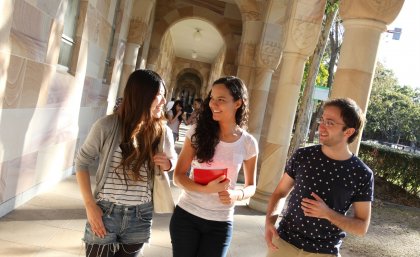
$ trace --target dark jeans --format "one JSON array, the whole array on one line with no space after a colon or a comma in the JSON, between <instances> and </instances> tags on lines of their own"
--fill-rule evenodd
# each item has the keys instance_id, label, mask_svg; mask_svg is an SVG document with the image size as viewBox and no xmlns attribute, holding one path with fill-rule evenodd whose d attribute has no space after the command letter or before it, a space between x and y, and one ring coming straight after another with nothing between
<instances>
[{"instance_id":1,"label":"dark jeans","mask_svg":"<svg viewBox=\"0 0 420 257\"><path fill-rule=\"evenodd\" d=\"M172 216L170 223L170 234L172 243L173 257L225 257L227 253L232 237L233 225L233 221L215 221L203 219L191 214L178 206L177 206Z\"/></svg>"}]
</instances>

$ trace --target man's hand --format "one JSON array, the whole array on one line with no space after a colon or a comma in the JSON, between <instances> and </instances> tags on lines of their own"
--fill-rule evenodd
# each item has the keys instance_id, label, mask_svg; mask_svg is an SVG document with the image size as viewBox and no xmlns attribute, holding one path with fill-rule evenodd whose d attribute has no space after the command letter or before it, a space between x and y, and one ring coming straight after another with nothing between
<instances>
[{"instance_id":1,"label":"man's hand","mask_svg":"<svg viewBox=\"0 0 420 257\"><path fill-rule=\"evenodd\" d=\"M311 195L316 200L314 200L307 198L303 198L301 203L301 207L303 210L305 216L319 218L328 219L331 210L327 205L318 195L313 192L312 191Z\"/></svg>"},{"instance_id":2,"label":"man's hand","mask_svg":"<svg viewBox=\"0 0 420 257\"><path fill-rule=\"evenodd\" d=\"M266 221L265 230L265 239L267 246L270 250L277 250L278 248L277 246L272 243L273 238L277 238L279 237L274 225L274 224L270 223L272 222Z\"/></svg>"}]
</instances>

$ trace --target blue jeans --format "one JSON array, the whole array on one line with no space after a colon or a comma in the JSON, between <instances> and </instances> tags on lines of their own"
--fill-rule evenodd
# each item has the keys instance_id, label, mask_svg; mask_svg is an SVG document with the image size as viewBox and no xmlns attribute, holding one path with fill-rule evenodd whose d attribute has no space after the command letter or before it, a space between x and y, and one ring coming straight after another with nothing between
<instances>
[{"instance_id":1,"label":"blue jeans","mask_svg":"<svg viewBox=\"0 0 420 257\"><path fill-rule=\"evenodd\" d=\"M103 210L103 222L107 233L104 238L97 237L93 232L89 223L86 224L85 234L83 239L87 245L92 244L103 245L107 245L111 244L115 245L124 244L139 244L148 242L150 237L153 212L153 206L152 202L135 206L119 205L106 201L100 201L96 203Z\"/></svg>"},{"instance_id":2,"label":"blue jeans","mask_svg":"<svg viewBox=\"0 0 420 257\"><path fill-rule=\"evenodd\" d=\"M203 219L191 214L178 206L177 206L172 216L170 223L170 232L172 244L173 257L225 257L227 253L232 237L233 225L233 221L215 221Z\"/></svg>"}]
</instances>

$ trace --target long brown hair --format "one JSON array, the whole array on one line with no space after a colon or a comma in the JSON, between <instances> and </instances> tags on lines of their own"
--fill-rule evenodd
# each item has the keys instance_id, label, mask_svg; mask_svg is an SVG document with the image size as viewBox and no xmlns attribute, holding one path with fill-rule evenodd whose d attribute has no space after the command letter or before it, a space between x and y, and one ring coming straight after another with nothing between
<instances>
[{"instance_id":1,"label":"long brown hair","mask_svg":"<svg viewBox=\"0 0 420 257\"><path fill-rule=\"evenodd\" d=\"M135 180L145 181L152 176L154 171L153 156L157 153L160 140L163 135L164 119L163 112L160 118L153 118L151 111L151 106L156 96L160 90L160 86L164 87L166 96L166 90L164 82L156 72L149 70L135 70L129 77L124 92L123 100L118 115L122 126L121 130L122 138L122 142L120 146L122 150L122 159L119 167L122 167L125 181L129 175ZM140 177L140 170L143 165L146 169L148 178Z\"/></svg>"}]
</instances>

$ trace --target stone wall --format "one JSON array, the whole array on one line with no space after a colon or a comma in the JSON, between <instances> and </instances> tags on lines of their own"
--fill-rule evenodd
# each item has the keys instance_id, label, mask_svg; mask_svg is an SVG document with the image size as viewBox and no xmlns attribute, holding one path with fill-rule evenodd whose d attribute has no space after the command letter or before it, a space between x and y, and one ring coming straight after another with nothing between
<instances>
[{"instance_id":1,"label":"stone wall","mask_svg":"<svg viewBox=\"0 0 420 257\"><path fill-rule=\"evenodd\" d=\"M0 19L1 28L0 33L0 194L0 216L28 200L47 187L72 173L74 153L85 138L93 122L106 113L108 93L110 89L110 83L104 84L105 61L107 57L111 39L111 31L118 0L100 0L80 1L76 33L72 61L68 70L57 64L65 15L68 0L3 0L0 4L3 13ZM117 79L112 74L115 67L114 62L118 66L118 56L125 51L121 40L114 45L112 70L108 75L111 81ZM127 27L127 20L120 16L116 39L120 37L121 28ZM121 4L126 8L126 16L131 6L131 1L121 0Z\"/></svg>"}]
</instances>

